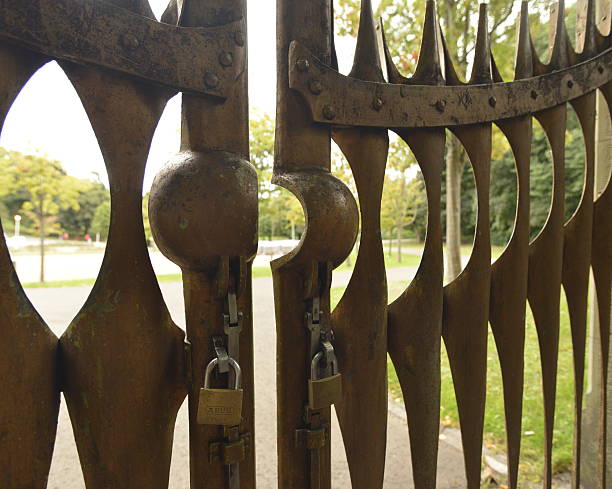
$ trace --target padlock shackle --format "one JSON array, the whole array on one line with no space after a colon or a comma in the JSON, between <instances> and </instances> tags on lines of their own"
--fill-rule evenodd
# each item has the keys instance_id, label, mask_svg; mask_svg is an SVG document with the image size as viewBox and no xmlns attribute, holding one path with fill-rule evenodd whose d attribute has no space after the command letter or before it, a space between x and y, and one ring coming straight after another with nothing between
<instances>
[{"instance_id":1,"label":"padlock shackle","mask_svg":"<svg viewBox=\"0 0 612 489\"><path fill-rule=\"evenodd\" d=\"M230 356L228 362L230 367L234 369L235 376L235 380L233 389L237 390L241 388L241 381L242 373L241 368L237 361ZM204 384L204 388L210 388L210 378L214 370L217 366L219 362L219 358L213 358L208 364L205 371Z\"/></svg>"},{"instance_id":2,"label":"padlock shackle","mask_svg":"<svg viewBox=\"0 0 612 489\"><path fill-rule=\"evenodd\" d=\"M312 357L311 366L311 373L310 380L319 380L319 377L317 373L317 369L320 361L325 355L325 351L320 351ZM337 374L339 370L338 367L337 359L334 354L331 361L332 375Z\"/></svg>"}]
</instances>

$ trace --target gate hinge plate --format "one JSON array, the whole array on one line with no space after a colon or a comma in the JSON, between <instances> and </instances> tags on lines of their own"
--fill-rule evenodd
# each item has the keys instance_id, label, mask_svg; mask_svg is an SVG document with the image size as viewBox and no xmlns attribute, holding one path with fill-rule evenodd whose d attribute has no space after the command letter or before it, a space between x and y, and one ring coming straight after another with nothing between
<instances>
[{"instance_id":1,"label":"gate hinge plate","mask_svg":"<svg viewBox=\"0 0 612 489\"><path fill-rule=\"evenodd\" d=\"M0 40L4 40L51 57L113 70L180 91L226 98L233 84L246 69L246 28L244 19L221 26L211 27L184 28L162 23L101 0L11 0L0 2Z\"/></svg>"}]
</instances>

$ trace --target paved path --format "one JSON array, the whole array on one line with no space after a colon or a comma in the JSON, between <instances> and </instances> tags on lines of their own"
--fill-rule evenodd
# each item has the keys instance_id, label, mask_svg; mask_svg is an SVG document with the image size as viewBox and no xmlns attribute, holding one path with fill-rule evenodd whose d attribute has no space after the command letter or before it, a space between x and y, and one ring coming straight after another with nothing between
<instances>
[{"instance_id":1,"label":"paved path","mask_svg":"<svg viewBox=\"0 0 612 489\"><path fill-rule=\"evenodd\" d=\"M258 487L262 489L272 489L276 487L276 464L275 337L272 279L259 277L254 284L254 301L256 412L256 434ZM389 415L388 431L387 469L384 489L407 489L413 487L409 459L409 446L407 429L401 406L394 406ZM60 335L84 302L90 289L86 287L69 288L28 289L28 295L56 334ZM83 479L78 463L72 432L65 405L62 405L58 431L58 438L48 485L48 489L84 489ZM185 404L178 415L170 479L170 489L185 489L189 488L187 412ZM438 489L452 489L465 487L461 454L456 442L450 443L441 438L439 461ZM334 422L332 445L333 489L351 489L347 465L342 447L338 425ZM181 283L166 283L161 285L164 296L175 322L184 328L182 290ZM389 270L389 281L409 281L415 269L397 268ZM334 286L347 285L351 272L340 272L335 275Z\"/></svg>"}]
</instances>

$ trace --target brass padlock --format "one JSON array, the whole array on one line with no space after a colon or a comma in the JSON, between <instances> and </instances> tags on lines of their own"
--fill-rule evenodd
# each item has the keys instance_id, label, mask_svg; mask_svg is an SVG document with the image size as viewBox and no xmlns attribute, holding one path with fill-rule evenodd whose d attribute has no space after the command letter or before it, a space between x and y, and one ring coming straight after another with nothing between
<instances>
[{"instance_id":1,"label":"brass padlock","mask_svg":"<svg viewBox=\"0 0 612 489\"><path fill-rule=\"evenodd\" d=\"M334 358L331 363L333 375L319 379L318 372L318 364L325 353L319 352L312 358L311 369L311 378L308 383L308 390L309 402L308 407L312 410L317 410L329 407L342 401L342 380L341 375L338 371L337 359Z\"/></svg>"},{"instance_id":2,"label":"brass padlock","mask_svg":"<svg viewBox=\"0 0 612 489\"><path fill-rule=\"evenodd\" d=\"M228 362L234 371L235 376L234 389L216 389L210 388L210 377L218 362L217 358L213 359L207 366L205 374L204 387L200 389L197 417L197 422L200 424L230 426L235 426L240 424L242 411L243 391L241 388L241 370L239 365L234 359L230 357Z\"/></svg>"}]
</instances>

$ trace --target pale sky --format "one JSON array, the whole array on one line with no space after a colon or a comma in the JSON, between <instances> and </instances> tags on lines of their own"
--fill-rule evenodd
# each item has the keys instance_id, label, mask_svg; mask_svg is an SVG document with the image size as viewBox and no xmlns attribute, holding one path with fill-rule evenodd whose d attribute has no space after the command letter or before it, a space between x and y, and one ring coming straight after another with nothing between
<instances>
[{"instance_id":1,"label":"pale sky","mask_svg":"<svg viewBox=\"0 0 612 489\"><path fill-rule=\"evenodd\" d=\"M51 159L59 160L70 175L91 179L93 171L99 173L103 182L107 183L106 170L95 136L79 99L67 78L56 63L52 62L40 69L23 89L9 113L0 138L0 146L25 153L41 152ZM275 107L276 75L276 38L275 34L276 0L250 0L248 4L249 56L249 91L251 108L274 115ZM155 175L168 159L178 151L180 134L180 94L169 101L156 132L148 161L144 187L145 191L149 188ZM347 54L339 58L344 62L341 68L346 72L350 67L352 56L352 40L340 41L338 48ZM156 15L161 15L168 0L149 0Z\"/></svg>"}]
</instances>

